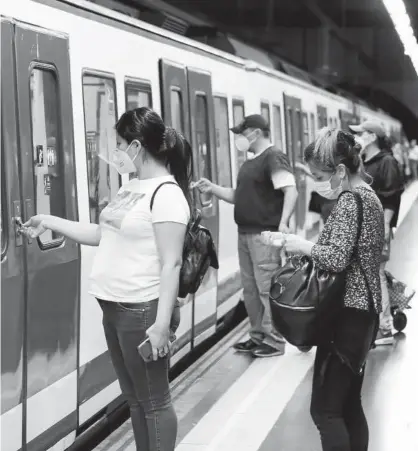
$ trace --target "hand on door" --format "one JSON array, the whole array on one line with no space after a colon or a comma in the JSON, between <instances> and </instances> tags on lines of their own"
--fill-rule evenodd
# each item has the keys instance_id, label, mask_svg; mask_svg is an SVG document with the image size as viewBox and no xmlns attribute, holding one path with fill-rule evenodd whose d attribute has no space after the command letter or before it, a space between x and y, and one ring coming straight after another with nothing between
<instances>
[{"instance_id":1,"label":"hand on door","mask_svg":"<svg viewBox=\"0 0 418 451\"><path fill-rule=\"evenodd\" d=\"M45 226L44 219L45 219L43 215L36 215L31 217L27 222L23 224L22 232L21 233L26 236L30 238L36 238L43 234L47 229L46 224Z\"/></svg>"}]
</instances>

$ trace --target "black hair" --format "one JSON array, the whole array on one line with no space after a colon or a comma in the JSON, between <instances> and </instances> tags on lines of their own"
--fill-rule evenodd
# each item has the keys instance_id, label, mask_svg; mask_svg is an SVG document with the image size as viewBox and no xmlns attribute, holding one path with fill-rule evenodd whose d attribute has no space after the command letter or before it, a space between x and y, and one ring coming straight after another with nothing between
<instances>
[{"instance_id":1,"label":"black hair","mask_svg":"<svg viewBox=\"0 0 418 451\"><path fill-rule=\"evenodd\" d=\"M365 172L360 154L361 146L355 142L354 136L350 133L342 130L325 127L319 131L316 140L305 148L304 153L304 158L307 163L311 162L319 169L331 172L335 171L338 165L343 164L351 175L359 173L365 181L372 178Z\"/></svg>"},{"instance_id":2,"label":"black hair","mask_svg":"<svg viewBox=\"0 0 418 451\"><path fill-rule=\"evenodd\" d=\"M125 112L118 121L115 128L119 136L124 139L130 144L133 140L138 140L148 153L156 160L166 165L182 190L190 207L191 205L191 197L189 187L192 179L193 165L193 158L191 146L187 140L179 133L174 128L166 127L162 119L156 112L149 108L145 107L135 109Z\"/></svg>"}]
</instances>

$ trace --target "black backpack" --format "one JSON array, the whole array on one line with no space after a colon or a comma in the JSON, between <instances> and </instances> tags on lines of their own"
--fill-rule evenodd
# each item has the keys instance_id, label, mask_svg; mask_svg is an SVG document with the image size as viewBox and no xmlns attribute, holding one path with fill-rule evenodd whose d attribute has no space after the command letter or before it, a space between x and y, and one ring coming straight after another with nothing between
<instances>
[{"instance_id":1,"label":"black backpack","mask_svg":"<svg viewBox=\"0 0 418 451\"><path fill-rule=\"evenodd\" d=\"M219 269L219 265L215 246L210 231L201 225L201 212L196 209L188 222L183 251L183 260L180 273L179 290L178 296L183 299L189 294L194 294L198 289L210 265L215 269ZM179 186L174 182L164 182L156 188L151 198L150 205L150 210L152 211L155 196L160 188L166 184L173 184Z\"/></svg>"}]
</instances>

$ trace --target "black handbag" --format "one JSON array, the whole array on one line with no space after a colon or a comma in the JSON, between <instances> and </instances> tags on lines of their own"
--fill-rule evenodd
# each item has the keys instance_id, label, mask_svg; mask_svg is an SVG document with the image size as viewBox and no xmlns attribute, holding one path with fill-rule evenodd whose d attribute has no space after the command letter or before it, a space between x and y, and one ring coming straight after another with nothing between
<instances>
[{"instance_id":1,"label":"black handbag","mask_svg":"<svg viewBox=\"0 0 418 451\"><path fill-rule=\"evenodd\" d=\"M333 330L332 323L335 327L335 321L343 307L343 296L346 279L346 272L336 273L325 271L317 267L311 258L305 256L291 258L273 277L269 297L273 324L288 342L298 347L315 346L328 342L331 338L328 334ZM358 207L358 229L355 249L353 254L357 254L357 247L362 227L363 213L361 196L353 191ZM349 191L345 191L341 195L349 195Z\"/></svg>"}]
</instances>

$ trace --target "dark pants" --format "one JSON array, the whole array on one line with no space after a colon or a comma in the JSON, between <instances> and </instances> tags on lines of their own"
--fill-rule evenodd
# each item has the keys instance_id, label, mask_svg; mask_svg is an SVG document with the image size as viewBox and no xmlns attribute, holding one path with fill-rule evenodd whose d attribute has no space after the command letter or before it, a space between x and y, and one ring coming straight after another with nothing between
<instances>
[{"instance_id":1,"label":"dark pants","mask_svg":"<svg viewBox=\"0 0 418 451\"><path fill-rule=\"evenodd\" d=\"M121 390L129 405L136 446L138 451L174 451L177 432L177 418L171 400L168 375L169 365L169 357L160 358L156 361L145 363L138 353L137 347L146 337L146 330L155 322L158 304L157 300L143 303L123 304L99 300L103 313L103 324L110 355L120 384ZM174 309L171 326L172 334L177 329L180 319L179 306Z\"/></svg>"},{"instance_id":2,"label":"dark pants","mask_svg":"<svg viewBox=\"0 0 418 451\"><path fill-rule=\"evenodd\" d=\"M363 383L364 370L360 375L356 374L334 354L330 355L327 348L318 347L314 367L313 388L311 402L311 415L320 433L323 451L367 451L369 438L368 424L361 404L361 391Z\"/></svg>"}]
</instances>

